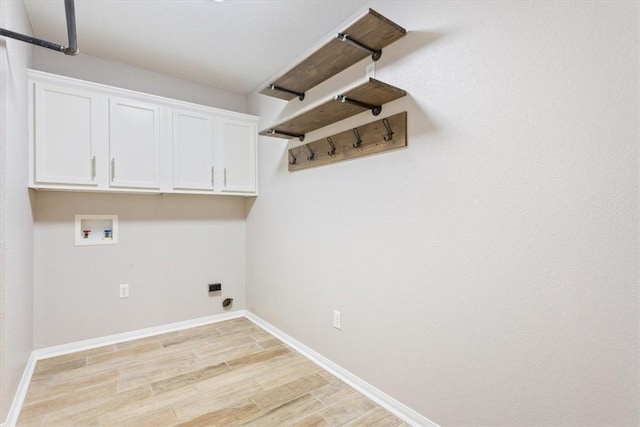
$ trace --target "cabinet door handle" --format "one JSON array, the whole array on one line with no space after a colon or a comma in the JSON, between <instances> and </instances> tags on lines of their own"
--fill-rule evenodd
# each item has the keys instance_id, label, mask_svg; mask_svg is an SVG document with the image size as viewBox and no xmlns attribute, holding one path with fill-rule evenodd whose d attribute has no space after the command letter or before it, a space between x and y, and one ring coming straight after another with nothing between
<instances>
[{"instance_id":1,"label":"cabinet door handle","mask_svg":"<svg viewBox=\"0 0 640 427\"><path fill-rule=\"evenodd\" d=\"M212 166L211 169L211 186L214 187L215 187L214 182L214 166Z\"/></svg>"},{"instance_id":2,"label":"cabinet door handle","mask_svg":"<svg viewBox=\"0 0 640 427\"><path fill-rule=\"evenodd\" d=\"M225 166L224 171L224 185L226 188L227 184L227 170Z\"/></svg>"},{"instance_id":3,"label":"cabinet door handle","mask_svg":"<svg viewBox=\"0 0 640 427\"><path fill-rule=\"evenodd\" d=\"M92 156L91 162L92 180L95 180L96 176L96 157L94 156Z\"/></svg>"},{"instance_id":4,"label":"cabinet door handle","mask_svg":"<svg viewBox=\"0 0 640 427\"><path fill-rule=\"evenodd\" d=\"M113 182L115 179L115 158L112 158L111 161L111 181Z\"/></svg>"}]
</instances>

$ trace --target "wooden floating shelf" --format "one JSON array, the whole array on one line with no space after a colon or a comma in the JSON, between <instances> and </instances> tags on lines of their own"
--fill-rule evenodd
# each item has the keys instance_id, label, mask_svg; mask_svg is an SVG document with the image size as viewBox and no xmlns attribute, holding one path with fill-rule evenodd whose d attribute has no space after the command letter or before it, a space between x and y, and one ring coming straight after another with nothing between
<instances>
[{"instance_id":1,"label":"wooden floating shelf","mask_svg":"<svg viewBox=\"0 0 640 427\"><path fill-rule=\"evenodd\" d=\"M370 55L375 61L379 57L382 48L392 43L405 35L406 30L370 8L367 13L362 16L332 39L259 93L288 101L297 97L302 100L306 91L335 75Z\"/></svg>"},{"instance_id":2,"label":"wooden floating shelf","mask_svg":"<svg viewBox=\"0 0 640 427\"><path fill-rule=\"evenodd\" d=\"M306 133L310 132L367 110L371 107L380 107L378 115L382 105L406 95L406 91L371 78L366 82L334 97L328 101L287 121L260 132L260 135L290 139L298 136L302 142ZM354 100L357 104L349 103ZM367 104L368 106L358 105Z\"/></svg>"},{"instance_id":3,"label":"wooden floating shelf","mask_svg":"<svg viewBox=\"0 0 640 427\"><path fill-rule=\"evenodd\" d=\"M289 172L341 161L400 148L407 147L407 113L403 112L383 119L378 119L362 126L339 133L288 150Z\"/></svg>"}]
</instances>

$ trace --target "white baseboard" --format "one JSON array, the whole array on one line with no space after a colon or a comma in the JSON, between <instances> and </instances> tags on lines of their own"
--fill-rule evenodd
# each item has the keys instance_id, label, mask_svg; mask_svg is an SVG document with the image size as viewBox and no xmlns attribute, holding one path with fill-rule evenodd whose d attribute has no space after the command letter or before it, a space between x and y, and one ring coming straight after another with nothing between
<instances>
[{"instance_id":1,"label":"white baseboard","mask_svg":"<svg viewBox=\"0 0 640 427\"><path fill-rule=\"evenodd\" d=\"M231 319L245 316L246 310L237 310L235 311L178 322L117 334L56 346L35 350L33 354L37 360L43 359L86 350L99 347L138 339L161 334L190 328Z\"/></svg>"},{"instance_id":2,"label":"white baseboard","mask_svg":"<svg viewBox=\"0 0 640 427\"><path fill-rule=\"evenodd\" d=\"M14 427L17 422L37 361L43 359L133 340L236 318L245 317L276 337L338 378L412 426L439 427L438 425L405 405L394 399L368 383L295 339L254 314L246 310L237 310L232 312L215 315L153 327L41 349L32 352L28 361L5 422L0 425L0 427Z\"/></svg>"},{"instance_id":3,"label":"white baseboard","mask_svg":"<svg viewBox=\"0 0 640 427\"><path fill-rule=\"evenodd\" d=\"M37 361L32 352L28 360L16 392L5 421L0 426L1 427L14 427L17 423L22 406L28 390L29 386Z\"/></svg>"},{"instance_id":4,"label":"white baseboard","mask_svg":"<svg viewBox=\"0 0 640 427\"><path fill-rule=\"evenodd\" d=\"M247 311L244 316L291 347L312 361L361 393L396 416L412 426L439 427L436 423L430 420L348 371L295 339L259 317L252 313Z\"/></svg>"}]
</instances>

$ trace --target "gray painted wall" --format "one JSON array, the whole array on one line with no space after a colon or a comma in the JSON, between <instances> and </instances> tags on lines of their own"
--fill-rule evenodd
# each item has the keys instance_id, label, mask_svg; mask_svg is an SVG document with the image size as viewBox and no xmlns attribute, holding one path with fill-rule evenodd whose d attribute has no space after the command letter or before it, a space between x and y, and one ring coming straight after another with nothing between
<instances>
[{"instance_id":1,"label":"gray painted wall","mask_svg":"<svg viewBox=\"0 0 640 427\"><path fill-rule=\"evenodd\" d=\"M606 425L629 426L640 424L638 282L639 2L459 2L373 1L368 5L408 29L408 36L385 49L377 67L377 78L407 90L408 98L383 106L383 116L407 110L409 149L293 173L287 172L287 145L282 139L260 138L260 195L247 216L247 307L258 315L440 425ZM282 102L254 94L248 99L248 112L262 116L262 129L304 104L293 101L285 108ZM309 102L364 74L365 62L309 93ZM373 120L369 112L308 136L309 141ZM332 328L332 310L342 311L342 331Z\"/></svg>"},{"instance_id":2,"label":"gray painted wall","mask_svg":"<svg viewBox=\"0 0 640 427\"><path fill-rule=\"evenodd\" d=\"M0 421L5 419L32 348L33 252L33 220L28 188L27 165L27 92L26 69L32 65L32 49L29 45L13 40L8 39L0 41ZM1 1L0 6L0 26L24 33L31 34L31 28L21 1Z\"/></svg>"},{"instance_id":3,"label":"gray painted wall","mask_svg":"<svg viewBox=\"0 0 640 427\"><path fill-rule=\"evenodd\" d=\"M36 349L212 315L224 312L220 302L226 295L234 298L234 309L244 308L245 280L245 220L242 197L181 195L132 195L49 192L35 194L35 249L34 342ZM74 218L75 214L117 214L119 218L119 243L115 245L93 246L74 246ZM130 297L123 300L117 296L120 283L130 284ZM209 296L206 284L220 282L224 286L222 292Z\"/></svg>"},{"instance_id":4,"label":"gray painted wall","mask_svg":"<svg viewBox=\"0 0 640 427\"><path fill-rule=\"evenodd\" d=\"M151 94L243 113L246 109L246 97L241 95L170 76L142 69L119 62L100 58L82 53L77 56L70 57L45 49L37 49L35 53L35 59L34 68L38 70L79 79Z\"/></svg>"}]
</instances>

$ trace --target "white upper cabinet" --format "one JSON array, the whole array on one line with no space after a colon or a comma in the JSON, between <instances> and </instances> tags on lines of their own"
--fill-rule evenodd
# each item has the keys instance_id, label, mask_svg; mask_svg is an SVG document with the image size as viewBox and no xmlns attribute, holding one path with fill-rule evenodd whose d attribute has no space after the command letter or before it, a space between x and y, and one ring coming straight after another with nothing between
<instances>
[{"instance_id":1,"label":"white upper cabinet","mask_svg":"<svg viewBox=\"0 0 640 427\"><path fill-rule=\"evenodd\" d=\"M257 117L184 102L35 71L29 71L30 103L30 187L37 189L81 191L250 195L257 195Z\"/></svg>"},{"instance_id":2,"label":"white upper cabinet","mask_svg":"<svg viewBox=\"0 0 640 427\"><path fill-rule=\"evenodd\" d=\"M221 157L224 163L223 174L223 192L252 193L256 192L256 175L257 123L254 121L242 120L226 117L220 117L221 142Z\"/></svg>"},{"instance_id":3,"label":"white upper cabinet","mask_svg":"<svg viewBox=\"0 0 640 427\"><path fill-rule=\"evenodd\" d=\"M214 124L215 118L213 114L195 110L174 109L172 116L173 189L193 190L214 191L215 186L214 167Z\"/></svg>"},{"instance_id":4,"label":"white upper cabinet","mask_svg":"<svg viewBox=\"0 0 640 427\"><path fill-rule=\"evenodd\" d=\"M62 86L56 86L44 83L37 83L34 88L35 106L34 112L35 129L34 142L35 158L35 182L45 184L70 184L86 186L98 186L96 179L97 157L96 148L100 143L99 95L90 92Z\"/></svg>"},{"instance_id":5,"label":"white upper cabinet","mask_svg":"<svg viewBox=\"0 0 640 427\"><path fill-rule=\"evenodd\" d=\"M111 187L124 187L156 189L160 189L160 106L152 104L114 97L110 98L109 145L111 159L110 182Z\"/></svg>"}]
</instances>

